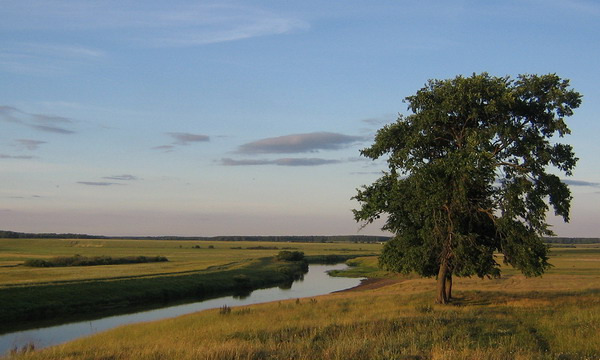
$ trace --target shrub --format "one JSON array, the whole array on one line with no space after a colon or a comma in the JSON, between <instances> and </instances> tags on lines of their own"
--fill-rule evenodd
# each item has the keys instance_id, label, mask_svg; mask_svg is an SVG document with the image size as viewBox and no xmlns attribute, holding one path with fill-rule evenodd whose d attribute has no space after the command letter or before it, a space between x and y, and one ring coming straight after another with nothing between
<instances>
[{"instance_id":1,"label":"shrub","mask_svg":"<svg viewBox=\"0 0 600 360\"><path fill-rule=\"evenodd\" d=\"M233 279L237 288L247 288L251 287L251 278L244 274L234 275Z\"/></svg>"},{"instance_id":2,"label":"shrub","mask_svg":"<svg viewBox=\"0 0 600 360\"><path fill-rule=\"evenodd\" d=\"M300 261L304 260L304 253L300 251L291 251L283 250L285 251L280 251L278 255L277 254L277 259L281 261Z\"/></svg>"},{"instance_id":3,"label":"shrub","mask_svg":"<svg viewBox=\"0 0 600 360\"><path fill-rule=\"evenodd\" d=\"M30 259L25 261L24 265L30 267L49 267L53 266L52 264L47 261L40 259Z\"/></svg>"},{"instance_id":4,"label":"shrub","mask_svg":"<svg viewBox=\"0 0 600 360\"><path fill-rule=\"evenodd\" d=\"M114 258L107 256L85 257L78 254L70 257L64 256L56 257L48 260L36 259L31 259L24 262L24 266L35 267L58 267L81 266L108 265L130 264L156 262L165 262L169 260L163 256L148 257L144 256L134 256L118 258Z\"/></svg>"}]
</instances>

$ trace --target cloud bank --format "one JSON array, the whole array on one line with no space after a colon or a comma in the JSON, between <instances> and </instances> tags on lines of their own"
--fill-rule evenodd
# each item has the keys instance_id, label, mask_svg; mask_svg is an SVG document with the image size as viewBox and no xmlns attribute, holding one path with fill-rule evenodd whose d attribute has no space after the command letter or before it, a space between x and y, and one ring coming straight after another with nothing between
<instances>
[{"instance_id":1,"label":"cloud bank","mask_svg":"<svg viewBox=\"0 0 600 360\"><path fill-rule=\"evenodd\" d=\"M316 166L330 164L335 164L343 162L339 160L330 159L312 158L283 158L271 160L265 160L267 159L259 160L248 159L240 160L236 160L229 158L222 158L221 161L221 165L228 166L248 166L267 165L290 166Z\"/></svg>"},{"instance_id":2,"label":"cloud bank","mask_svg":"<svg viewBox=\"0 0 600 360\"><path fill-rule=\"evenodd\" d=\"M267 138L239 146L237 153L248 154L263 154L294 153L304 153L317 152L320 150L335 150L342 149L365 140L365 138L360 136L351 136L337 133L325 132L312 132L314 133L296 134L270 138Z\"/></svg>"},{"instance_id":3,"label":"cloud bank","mask_svg":"<svg viewBox=\"0 0 600 360\"><path fill-rule=\"evenodd\" d=\"M27 2L15 2L3 4L4 15L0 24L0 29L42 30L49 29L55 30L56 24L61 24L61 28L79 32L87 30L118 30L121 35L115 40L150 47L189 47L273 35L284 34L309 28L308 24L301 20L241 3L237 4L216 1L210 2L189 2L176 0L166 3L155 3L150 7L144 2L127 2L112 0L100 2L38 2L33 6ZM102 56L103 52L93 49L75 47L66 49L71 53L81 56ZM47 51L55 51L54 47L50 47Z\"/></svg>"}]
</instances>

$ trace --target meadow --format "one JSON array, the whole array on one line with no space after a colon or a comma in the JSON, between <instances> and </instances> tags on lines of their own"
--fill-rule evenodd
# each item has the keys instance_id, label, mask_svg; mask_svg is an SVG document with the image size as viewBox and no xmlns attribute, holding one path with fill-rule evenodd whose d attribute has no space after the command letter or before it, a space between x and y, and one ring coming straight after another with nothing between
<instances>
[{"instance_id":1,"label":"meadow","mask_svg":"<svg viewBox=\"0 0 600 360\"><path fill-rule=\"evenodd\" d=\"M157 240L87 239L75 240L71 239L0 239L0 288L10 286L107 279L144 277L191 272L219 267L229 267L245 263L254 259L276 256L280 250L301 250L308 256L338 254L365 254L378 252L381 246L377 244L332 243L282 243L278 242L230 241ZM135 264L135 266L110 266L78 268L61 268L39 269L20 266L28 259L49 259L59 256L71 256L78 255L90 257L103 256L123 257L136 256L163 256L168 258L169 262L159 263Z\"/></svg>"},{"instance_id":2,"label":"meadow","mask_svg":"<svg viewBox=\"0 0 600 360\"><path fill-rule=\"evenodd\" d=\"M102 314L125 312L141 307L162 306L173 301L196 300L289 282L304 271L303 265L278 261L274 258L280 251L302 251L310 261L319 261L335 255L345 257L376 253L380 246L375 244L293 243L205 241L85 239L0 239L0 331L9 331L33 326L43 320L85 319L87 314L95 316ZM150 257L165 257L169 261L93 266L44 267L30 267L23 265L33 260L41 262L58 258L123 258Z\"/></svg>"},{"instance_id":3,"label":"meadow","mask_svg":"<svg viewBox=\"0 0 600 360\"><path fill-rule=\"evenodd\" d=\"M552 269L541 278L527 278L509 268L504 269L502 279L455 279L452 305L434 305L435 280L387 274L378 270L373 256L350 260L356 266L348 272L359 277L369 273L383 278L353 290L313 298L237 307L225 312L220 309L210 310L161 321L127 326L40 351L17 351L7 357L11 359L325 359L538 359L543 360L600 359L600 248L580 246L574 248L556 248L551 253Z\"/></svg>"}]
</instances>

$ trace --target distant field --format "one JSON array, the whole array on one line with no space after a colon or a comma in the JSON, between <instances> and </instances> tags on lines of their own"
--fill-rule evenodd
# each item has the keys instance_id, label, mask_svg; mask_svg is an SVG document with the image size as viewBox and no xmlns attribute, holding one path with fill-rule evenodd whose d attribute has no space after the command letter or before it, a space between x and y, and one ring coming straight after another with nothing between
<instances>
[{"instance_id":1,"label":"distant field","mask_svg":"<svg viewBox=\"0 0 600 360\"><path fill-rule=\"evenodd\" d=\"M84 239L0 239L0 333L68 320L84 320L101 315L105 316L160 306L178 301L195 301L217 296L229 295L258 288L270 287L293 281L306 270L306 264L282 261L275 259L280 251L303 252L310 261L329 260L333 256L342 260L361 255L376 254L381 246L375 244L333 243L306 243L168 240ZM37 267L25 266L25 262L42 263L46 261L55 261L57 257L64 259L93 259L97 257L108 259L136 258L141 256L148 257L165 257L169 261L107 265L52 267Z\"/></svg>"},{"instance_id":2,"label":"distant field","mask_svg":"<svg viewBox=\"0 0 600 360\"><path fill-rule=\"evenodd\" d=\"M307 255L350 254L362 254L377 253L382 246L378 244L330 243L239 242L223 242L176 240L140 240L86 239L82 240L64 239L0 239L0 288L13 285L22 285L74 281L138 277L182 273L204 270L213 267L246 263L254 259L277 255L280 250L290 249L302 251ZM29 268L21 265L28 259L48 259L58 256L72 256L77 254L88 257L101 256L123 257L134 256L166 256L169 262L123 265L115 265L69 268Z\"/></svg>"}]
</instances>

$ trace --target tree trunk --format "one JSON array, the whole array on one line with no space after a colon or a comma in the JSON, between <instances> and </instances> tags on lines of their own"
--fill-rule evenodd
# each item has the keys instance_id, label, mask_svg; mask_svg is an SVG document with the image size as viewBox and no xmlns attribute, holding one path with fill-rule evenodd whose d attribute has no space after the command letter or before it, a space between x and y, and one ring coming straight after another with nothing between
<instances>
[{"instance_id":1,"label":"tree trunk","mask_svg":"<svg viewBox=\"0 0 600 360\"><path fill-rule=\"evenodd\" d=\"M437 294L436 303L440 304L444 304L448 303L448 300L446 290L446 283L447 277L449 273L447 263L443 262L440 266L437 278Z\"/></svg>"},{"instance_id":2,"label":"tree trunk","mask_svg":"<svg viewBox=\"0 0 600 360\"><path fill-rule=\"evenodd\" d=\"M446 300L449 301L452 299L452 283L453 285L452 273L450 272L448 272L446 278L445 284L445 288Z\"/></svg>"}]
</instances>

